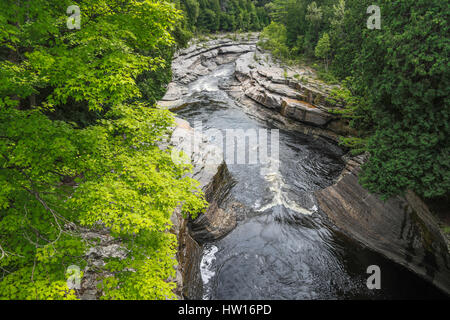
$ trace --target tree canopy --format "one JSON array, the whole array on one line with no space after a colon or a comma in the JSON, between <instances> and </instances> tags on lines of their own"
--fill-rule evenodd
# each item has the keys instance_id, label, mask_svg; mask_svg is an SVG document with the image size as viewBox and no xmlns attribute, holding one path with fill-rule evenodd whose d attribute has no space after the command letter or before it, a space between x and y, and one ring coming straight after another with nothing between
<instances>
[{"instance_id":1,"label":"tree canopy","mask_svg":"<svg viewBox=\"0 0 450 320\"><path fill-rule=\"evenodd\" d=\"M205 202L196 182L186 176L190 167L173 163L169 150L162 151L158 143L168 135L173 118L168 111L158 110L144 102L142 98L146 93L139 81L139 76L145 73L167 71L175 43L171 33L183 14L168 1L107 0L76 0L81 12L81 29L68 30L66 9L74 1L56 0L39 0L23 2L5 0L0 5L0 172L0 299L72 299L77 296L66 285L66 270L69 265L87 266L83 253L93 244L80 236L81 227L106 229L125 246L128 253L126 260L112 259L103 267L114 275L103 280L104 298L127 299L159 299L174 298L172 291L174 284L167 280L174 275L176 237L168 231L171 226L170 216L179 205L186 215L195 215L203 209Z\"/></svg>"},{"instance_id":2,"label":"tree canopy","mask_svg":"<svg viewBox=\"0 0 450 320\"><path fill-rule=\"evenodd\" d=\"M326 73L341 80L343 87L333 93L347 104L342 113L350 119L359 136L343 138L343 142L370 155L361 174L361 183L371 191L387 198L411 189L425 198L447 198L450 193L449 93L450 45L448 24L450 13L448 2L439 0L383 0L378 2L381 10L381 29L367 29L367 9L373 2L366 0L69 0L2 0L0 7L0 299L77 299L76 292L67 286L67 268L75 264L83 270L87 264L86 251L97 243L82 236L85 230L107 230L127 251L126 259L111 258L98 268L110 275L101 280L103 299L173 299L175 255L178 241L170 231L172 224L170 217L176 208L181 208L185 217L194 217L205 209L206 202L197 182L187 176L192 166L172 162L170 149L160 147L170 134L174 121L170 112L155 108L154 104L162 96L171 77L171 61L175 48L186 45L193 33L216 32L261 31L267 47L282 59L320 59L326 64ZM67 7L75 4L80 8L81 28L69 29Z\"/></svg>"},{"instance_id":3,"label":"tree canopy","mask_svg":"<svg viewBox=\"0 0 450 320\"><path fill-rule=\"evenodd\" d=\"M325 68L330 62L330 69L334 76L346 81L347 87L339 96L346 98L354 127L360 130L357 139L342 139L353 144L357 141L358 150L369 151L370 158L363 168L360 182L371 191L380 194L385 198L402 193L407 189L412 189L425 198L447 197L450 190L449 97L449 56L450 45L448 23L450 15L450 8L447 1L431 0L378 1L381 14L381 29L367 29L367 21L370 17L366 10L373 2L356 0L275 0L270 3L270 15L274 22L263 31L267 47L280 57L287 59L320 57L325 60Z\"/></svg>"},{"instance_id":4,"label":"tree canopy","mask_svg":"<svg viewBox=\"0 0 450 320\"><path fill-rule=\"evenodd\" d=\"M241 31L258 31L268 24L269 18L264 6L267 1L256 0L179 0L175 1L178 7L182 9L186 14L186 18L187 22L185 27L192 32L210 32L214 33L220 31L224 32Z\"/></svg>"}]
</instances>

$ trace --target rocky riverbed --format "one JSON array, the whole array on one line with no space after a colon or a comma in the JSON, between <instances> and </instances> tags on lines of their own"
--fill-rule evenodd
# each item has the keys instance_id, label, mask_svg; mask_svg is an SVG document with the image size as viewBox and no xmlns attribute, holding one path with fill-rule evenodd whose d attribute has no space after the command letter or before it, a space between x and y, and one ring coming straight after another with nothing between
<instances>
[{"instance_id":1,"label":"rocky riverbed","mask_svg":"<svg viewBox=\"0 0 450 320\"><path fill-rule=\"evenodd\" d=\"M189 48L178 52L173 62L173 79L158 106L177 112L195 106L208 104L202 93L209 91L224 91L245 113L283 130L298 133L313 139L336 141L339 135L352 133L347 123L333 112L340 105L332 105L327 99L333 87L317 80L312 69L305 67L296 68L280 66L269 53L258 48L258 34L250 34L243 36L220 36L205 42L193 43ZM411 192L384 203L376 195L372 195L359 185L357 177L364 158L353 158L343 157L344 169L331 185L314 191L318 207L312 213L318 215L324 214L331 223L336 233L345 235L351 241L382 255L432 283L446 293L450 294L450 263L449 252L445 240L425 204ZM179 296L192 299L205 297L200 269L205 245L225 237L237 227L244 211L252 211L249 207L227 196L236 183L225 162L216 160L222 157L221 151L211 147L207 137L201 137L201 147L195 153L187 148L196 131L186 122L178 119L178 126L174 131L172 143L183 150L187 150L195 166L193 177L199 180L210 204L207 212L194 220L185 220L176 212L173 217L174 230L179 240L177 283ZM221 81L228 69L221 66L234 65L229 81ZM310 294L298 297L316 297Z\"/></svg>"}]
</instances>

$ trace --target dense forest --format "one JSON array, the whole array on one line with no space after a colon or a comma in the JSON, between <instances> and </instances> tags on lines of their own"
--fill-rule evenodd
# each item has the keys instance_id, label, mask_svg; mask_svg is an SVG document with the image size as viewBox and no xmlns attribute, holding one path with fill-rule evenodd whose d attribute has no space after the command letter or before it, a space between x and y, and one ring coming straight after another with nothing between
<instances>
[{"instance_id":1,"label":"dense forest","mask_svg":"<svg viewBox=\"0 0 450 320\"><path fill-rule=\"evenodd\" d=\"M166 75L175 43L171 34L175 25L181 21L183 15L172 4L162 1L83 0L77 2L82 13L83 28L68 30L66 10L74 1L42 0L19 2L11 0L1 2L0 122L0 275L0 297L4 299L75 299L74 290L68 290L65 273L69 265L76 265L83 269L86 263L82 254L90 243L82 234L81 226L94 228L99 221L126 244L130 254L125 261L112 260L104 267L115 275L102 282L106 299L157 299L172 298L174 284L166 281L174 273L176 237L167 231L173 211L181 202L186 215L200 213L204 205L203 195L197 190L197 183L184 175L190 168L172 163L170 152L160 150L158 143L168 132L173 120L167 111L154 109L148 99L162 89L158 85Z\"/></svg>"},{"instance_id":2,"label":"dense forest","mask_svg":"<svg viewBox=\"0 0 450 320\"><path fill-rule=\"evenodd\" d=\"M264 45L285 60L306 60L311 57L321 60L325 75L326 80L340 79L347 87L335 93L337 99L345 99L347 107L344 113L352 120L353 126L359 130L360 136L342 139L350 146L359 151L368 151L371 156L363 171L362 183L372 191L387 197L401 193L408 188L427 198L447 197L450 189L449 99L449 63L450 45L448 24L450 13L448 2L435 0L415 1L411 0L393 1L379 1L381 29L368 29L366 25L371 13L366 12L373 2L357 0L322 1L294 0L274 0L269 5L272 21L262 34L268 39Z\"/></svg>"},{"instance_id":3,"label":"dense forest","mask_svg":"<svg viewBox=\"0 0 450 320\"><path fill-rule=\"evenodd\" d=\"M266 9L263 5L269 1L235 0L179 0L175 2L178 8L181 8L186 14L186 22L185 27L189 30L195 32L213 32L222 31L226 32L237 31L258 31L269 23L269 18Z\"/></svg>"},{"instance_id":4,"label":"dense forest","mask_svg":"<svg viewBox=\"0 0 450 320\"><path fill-rule=\"evenodd\" d=\"M373 2L366 0L186 0L164 1L140 0L41 0L26 1L2 0L0 7L0 299L76 299L75 291L67 288L67 267L71 265L86 266L83 253L92 243L81 234L100 225L111 230L111 235L126 245L129 254L126 260L112 259L103 267L114 275L102 281L104 299L172 299L174 284L166 280L174 276L176 238L170 231L170 215L181 204L185 217L198 215L205 209L206 202L197 182L185 175L193 168L172 162L169 150L162 150L159 144L170 132L173 121L170 112L154 108L171 78L171 59L176 49L185 46L192 37L205 33L261 31L261 45L285 63L310 63L316 65L324 80L343 85L334 94L334 99L345 101L346 107L341 112L358 132L357 136L342 138L342 142L356 153L367 152L371 155L362 172L361 183L371 191L387 198L411 189L425 199L447 203L450 189L449 97L450 83L449 2L439 0L382 0L377 2L381 9L381 29L367 29L368 8ZM82 28L67 29L68 7L74 4L80 7Z\"/></svg>"}]
</instances>

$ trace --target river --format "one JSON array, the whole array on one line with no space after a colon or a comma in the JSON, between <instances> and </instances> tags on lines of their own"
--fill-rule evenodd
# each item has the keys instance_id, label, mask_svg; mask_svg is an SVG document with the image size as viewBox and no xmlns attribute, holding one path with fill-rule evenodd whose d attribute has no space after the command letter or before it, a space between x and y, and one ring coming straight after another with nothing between
<instances>
[{"instance_id":1,"label":"river","mask_svg":"<svg viewBox=\"0 0 450 320\"><path fill-rule=\"evenodd\" d=\"M318 209L313 192L331 185L342 171L344 164L341 158L345 152L339 147L326 139L286 131L250 113L229 95L228 88L234 77L234 63L228 63L189 84L188 105L177 113L179 117L186 119L193 126L201 125L204 133L211 129L218 129L224 132L228 129L260 130L267 129L272 135L279 128L279 159L269 157L269 161L280 161L270 170L263 170L263 164L235 164L234 159L227 159L228 168L236 183L229 193L229 197L245 206L245 213L238 217L237 227L222 239L205 244L201 266L204 299L379 299L430 298L442 297L440 291L408 270L357 244L338 232ZM378 265L381 271L381 289L368 289L366 282L369 275L365 272L370 265ZM211 136L211 142L220 146L226 151L223 141ZM251 144L246 151L256 152ZM244 134L237 139L246 139Z\"/></svg>"}]
</instances>

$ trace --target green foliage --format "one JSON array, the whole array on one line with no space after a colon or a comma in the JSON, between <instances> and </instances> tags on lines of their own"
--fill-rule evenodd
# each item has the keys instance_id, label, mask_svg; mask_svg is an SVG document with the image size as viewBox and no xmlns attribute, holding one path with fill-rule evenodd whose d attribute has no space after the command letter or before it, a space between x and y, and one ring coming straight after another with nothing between
<instances>
[{"instance_id":1,"label":"green foliage","mask_svg":"<svg viewBox=\"0 0 450 320\"><path fill-rule=\"evenodd\" d=\"M246 0L226 0L222 1L216 0L179 0L180 7L186 14L187 21L186 28L192 32L199 33L214 33L220 31L230 32L239 31L243 32L252 31L258 31L268 24L269 20L266 10L263 9L264 1Z\"/></svg>"},{"instance_id":2,"label":"green foliage","mask_svg":"<svg viewBox=\"0 0 450 320\"><path fill-rule=\"evenodd\" d=\"M117 275L118 276L105 278L100 286L106 294L100 298L104 299L125 300L160 300L175 299L173 292L176 283L166 281L170 277L174 277L174 255L176 251L176 238L173 234L157 232L144 232L140 237L129 243L129 249L133 258L129 258L121 261L113 260L107 264L106 269L112 272L117 272L117 270L128 270Z\"/></svg>"},{"instance_id":3,"label":"green foliage","mask_svg":"<svg viewBox=\"0 0 450 320\"><path fill-rule=\"evenodd\" d=\"M312 56L311 48L315 48L315 55L325 60L325 67L330 63L330 69L339 80L351 77L351 83L346 83L340 92L333 93L347 105L344 109L335 111L350 119L352 126L359 130L359 136L343 138L343 143L362 152L365 148L370 154L370 159L363 168L361 181L370 191L383 194L385 198L401 193L410 188L425 198L442 197L450 191L449 100L449 53L448 22L449 12L448 3L436 0L422 0L380 1L382 16L382 30L370 30L365 26L369 16L366 11L371 2L367 0L312 1L308 0L273 0L270 7L270 15L280 28L283 38L274 30L265 29L262 34L272 38L265 42L272 45L267 48L282 48L285 53L290 51L291 59L295 59L295 55ZM331 77L319 71L319 77L327 79Z\"/></svg>"},{"instance_id":4,"label":"green foliage","mask_svg":"<svg viewBox=\"0 0 450 320\"><path fill-rule=\"evenodd\" d=\"M355 63L358 72L360 84L372 108L375 132L368 142L368 149L371 155L369 162L365 165L362 181L371 191L383 193L387 197L410 189L427 198L444 196L450 192L450 145L449 141L450 131L449 123L450 113L450 86L449 67L450 47L448 22L449 10L448 5L441 1L420 1L404 0L400 6L390 1L382 1L381 8L383 15L382 28L364 38L360 54Z\"/></svg>"},{"instance_id":5,"label":"green foliage","mask_svg":"<svg viewBox=\"0 0 450 320\"><path fill-rule=\"evenodd\" d=\"M373 132L372 128L374 120L370 118L371 109L369 104L360 96L355 93L354 84L356 80L352 77L347 77L346 79L342 80L339 87L333 88L327 100L329 103L340 107L329 111L341 116L342 118L350 120L351 127L357 129L362 135L367 137L369 135Z\"/></svg>"},{"instance_id":6,"label":"green foliage","mask_svg":"<svg viewBox=\"0 0 450 320\"><path fill-rule=\"evenodd\" d=\"M107 1L89 0L77 1L82 13L81 29L69 31L66 27L66 9L73 2L57 0L36 0L23 7L11 0L0 3L0 44L0 299L76 299L75 292L67 287L67 266L77 265L82 269L87 265L83 255L87 248L95 244L80 237L80 226L106 228L128 248L128 259L116 264L115 276L104 280L104 298L137 299L171 299L173 286L168 280L174 273L176 239L169 231L171 224L170 217L175 208L182 206L183 214L194 216L203 210L206 202L196 182L186 176L192 167L172 163L169 149L162 151L157 145L169 135L174 120L170 112L151 108L143 99L156 100L169 76L167 71L175 42L171 34L182 16L171 3L164 1ZM70 113L70 106L75 106L78 111ZM167 76L154 77L158 72Z\"/></svg>"},{"instance_id":7,"label":"green foliage","mask_svg":"<svg viewBox=\"0 0 450 320\"><path fill-rule=\"evenodd\" d=\"M330 44L330 39L328 33L324 33L318 42L316 47L315 49L315 53L316 57L321 58L323 58L325 62L326 70L328 70L328 66L329 56L331 51Z\"/></svg>"},{"instance_id":8,"label":"green foliage","mask_svg":"<svg viewBox=\"0 0 450 320\"><path fill-rule=\"evenodd\" d=\"M285 60L290 58L290 51L286 44L287 38L287 34L285 26L276 22L272 21L270 25L265 28L261 33L261 39L260 44L262 48L266 49L271 50L274 56Z\"/></svg>"},{"instance_id":9,"label":"green foliage","mask_svg":"<svg viewBox=\"0 0 450 320\"><path fill-rule=\"evenodd\" d=\"M227 31L255 31L267 26L262 33L262 46L284 60L315 56L322 59L337 78L346 79L340 89L334 89L329 100L342 107L333 111L350 120L358 135L342 138L341 143L353 149L353 153L370 152L370 159L363 167L361 181L370 191L382 194L386 198L410 188L426 198L446 197L450 190L449 100L449 66L450 48L448 24L449 9L446 1L422 0L381 1L382 30L366 29L368 0L275 0L271 1L231 0L224 1L190 0L159 1L147 0L33 0L24 5L12 0L3 0L0 5L0 299L76 299L76 292L67 286L67 267L72 264L85 268L84 252L95 243L80 237L80 228L105 228L126 247L129 256L124 260L110 259L105 268L115 275L102 280L103 299L173 299L173 283L167 280L174 276L176 238L170 232L172 211L181 206L184 215L194 217L204 209L206 203L196 181L186 177L192 167L174 163L169 149L161 150L158 145L170 134L173 118L169 112L151 108L164 92L164 85L170 81L170 61L175 48L186 45L193 33ZM81 7L81 30L67 30L66 8L75 3ZM331 81L335 78L327 71L319 71L320 76Z\"/></svg>"}]
</instances>

